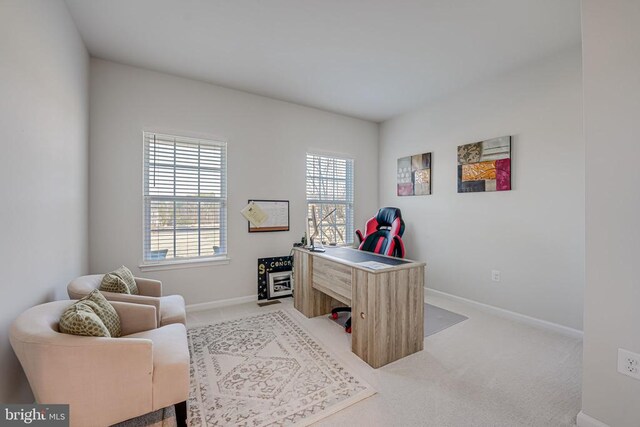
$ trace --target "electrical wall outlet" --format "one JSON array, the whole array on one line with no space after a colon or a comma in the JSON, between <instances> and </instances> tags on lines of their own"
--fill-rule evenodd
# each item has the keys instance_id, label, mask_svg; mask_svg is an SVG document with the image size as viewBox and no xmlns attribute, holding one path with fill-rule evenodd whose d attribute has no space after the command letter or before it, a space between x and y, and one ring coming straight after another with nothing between
<instances>
[{"instance_id":1,"label":"electrical wall outlet","mask_svg":"<svg viewBox=\"0 0 640 427\"><path fill-rule=\"evenodd\" d=\"M625 349L619 348L618 351L618 372L636 379L640 379L640 354L634 353Z\"/></svg>"},{"instance_id":2,"label":"electrical wall outlet","mask_svg":"<svg viewBox=\"0 0 640 427\"><path fill-rule=\"evenodd\" d=\"M496 282L500 282L501 276L501 272L498 270L493 270L492 269L491 274L492 281Z\"/></svg>"}]
</instances>

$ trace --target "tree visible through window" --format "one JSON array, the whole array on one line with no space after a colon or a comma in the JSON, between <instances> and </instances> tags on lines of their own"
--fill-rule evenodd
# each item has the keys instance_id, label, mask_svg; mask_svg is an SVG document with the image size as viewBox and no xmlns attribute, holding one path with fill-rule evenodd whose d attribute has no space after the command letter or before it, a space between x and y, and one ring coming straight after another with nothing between
<instances>
[{"instance_id":1,"label":"tree visible through window","mask_svg":"<svg viewBox=\"0 0 640 427\"><path fill-rule=\"evenodd\" d=\"M315 154L307 154L306 163L306 191L308 222L308 236L312 237L317 230L317 238L321 239L323 244L335 243L340 244L353 244L354 229L353 224L353 160L351 159Z\"/></svg>"},{"instance_id":2,"label":"tree visible through window","mask_svg":"<svg viewBox=\"0 0 640 427\"><path fill-rule=\"evenodd\" d=\"M211 257L226 254L226 143L222 142L144 132L144 263L156 263L165 260L173 260Z\"/></svg>"}]
</instances>

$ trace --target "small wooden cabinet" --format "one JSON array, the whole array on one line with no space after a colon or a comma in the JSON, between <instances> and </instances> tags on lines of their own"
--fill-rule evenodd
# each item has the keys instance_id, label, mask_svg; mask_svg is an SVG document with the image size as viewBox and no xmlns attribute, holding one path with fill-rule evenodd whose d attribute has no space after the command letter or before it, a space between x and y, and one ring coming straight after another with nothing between
<instances>
[{"instance_id":1,"label":"small wooden cabinet","mask_svg":"<svg viewBox=\"0 0 640 427\"><path fill-rule=\"evenodd\" d=\"M297 247L294 251L294 307L309 318L328 314L334 306L348 305L352 307L352 351L375 369L423 349L424 341L424 263L409 261L377 270L371 269L354 262L350 253L344 251L357 250L340 248L340 251L329 249L324 253L311 252ZM367 253L368 258L384 263L388 257Z\"/></svg>"}]
</instances>

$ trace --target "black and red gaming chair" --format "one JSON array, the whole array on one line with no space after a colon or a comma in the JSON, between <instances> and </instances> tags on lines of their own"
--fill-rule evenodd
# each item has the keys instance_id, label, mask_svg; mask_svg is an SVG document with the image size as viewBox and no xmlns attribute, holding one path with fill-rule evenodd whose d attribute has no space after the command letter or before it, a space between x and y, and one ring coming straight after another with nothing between
<instances>
[{"instance_id":1,"label":"black and red gaming chair","mask_svg":"<svg viewBox=\"0 0 640 427\"><path fill-rule=\"evenodd\" d=\"M379 210L376 216L367 221L364 236L360 230L355 231L360 241L359 249L365 251L402 258L404 258L405 252L404 246L401 238L404 232L405 226L400 209L393 207L384 207Z\"/></svg>"},{"instance_id":2,"label":"black and red gaming chair","mask_svg":"<svg viewBox=\"0 0 640 427\"><path fill-rule=\"evenodd\" d=\"M405 254L404 244L401 238L404 232L405 226L400 209L393 207L384 207L379 210L376 216L368 220L365 227L365 233L364 237L360 230L355 230L360 243L358 249L383 255L393 256L400 258L404 258ZM351 312L351 307L337 307L332 310L331 314L334 319L338 319L338 312ZM344 326L347 333L351 333L351 318L349 318Z\"/></svg>"}]
</instances>

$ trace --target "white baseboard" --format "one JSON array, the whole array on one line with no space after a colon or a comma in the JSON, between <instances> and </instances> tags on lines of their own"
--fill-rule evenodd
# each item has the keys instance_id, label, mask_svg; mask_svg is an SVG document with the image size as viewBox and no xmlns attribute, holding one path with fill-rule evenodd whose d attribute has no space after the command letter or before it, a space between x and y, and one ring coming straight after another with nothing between
<instances>
[{"instance_id":1,"label":"white baseboard","mask_svg":"<svg viewBox=\"0 0 640 427\"><path fill-rule=\"evenodd\" d=\"M586 414L582 411L580 411L576 418L577 427L609 427L608 425Z\"/></svg>"},{"instance_id":2,"label":"white baseboard","mask_svg":"<svg viewBox=\"0 0 640 427\"><path fill-rule=\"evenodd\" d=\"M582 339L583 335L583 331L540 319L486 304L433 289L425 287L425 296L429 294L468 304L487 312L535 326L540 327L557 332L569 337Z\"/></svg>"},{"instance_id":3,"label":"white baseboard","mask_svg":"<svg viewBox=\"0 0 640 427\"><path fill-rule=\"evenodd\" d=\"M191 304L186 306L186 312L196 312L216 308L234 305L250 302L257 301L259 296L257 295L252 295L234 298L229 299L206 302L205 303Z\"/></svg>"}]
</instances>

